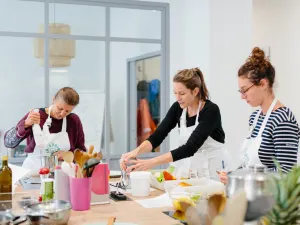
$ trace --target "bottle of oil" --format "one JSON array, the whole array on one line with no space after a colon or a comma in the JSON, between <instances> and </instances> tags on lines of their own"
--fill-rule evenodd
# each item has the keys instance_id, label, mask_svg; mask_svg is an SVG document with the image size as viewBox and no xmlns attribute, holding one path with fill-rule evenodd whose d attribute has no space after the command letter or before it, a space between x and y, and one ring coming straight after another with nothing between
<instances>
[{"instance_id":1,"label":"bottle of oil","mask_svg":"<svg viewBox=\"0 0 300 225\"><path fill-rule=\"evenodd\" d=\"M8 156L2 156L2 166L0 169L0 210L2 211L13 208L12 207L12 171L10 167L8 165Z\"/></svg>"}]
</instances>

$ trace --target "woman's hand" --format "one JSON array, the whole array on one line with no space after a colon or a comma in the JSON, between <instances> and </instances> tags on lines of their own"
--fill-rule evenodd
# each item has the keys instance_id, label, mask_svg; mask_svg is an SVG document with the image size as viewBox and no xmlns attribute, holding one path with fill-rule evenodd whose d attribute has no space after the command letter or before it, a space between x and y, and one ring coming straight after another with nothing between
<instances>
[{"instance_id":1,"label":"woman's hand","mask_svg":"<svg viewBox=\"0 0 300 225\"><path fill-rule=\"evenodd\" d=\"M136 159L136 155L137 156L139 151L138 148L137 148L132 151L124 154L123 153L121 158L120 161L120 167L122 170L126 170L127 169L127 165L125 164L128 164L130 160L135 159Z\"/></svg>"},{"instance_id":2,"label":"woman's hand","mask_svg":"<svg viewBox=\"0 0 300 225\"><path fill-rule=\"evenodd\" d=\"M134 170L135 171L146 171L150 169L151 169L156 166L155 163L155 158L151 158L153 159L148 159L144 160L142 159L130 160L129 163L134 165L129 166L126 170L126 172L130 172Z\"/></svg>"},{"instance_id":3,"label":"woman's hand","mask_svg":"<svg viewBox=\"0 0 300 225\"><path fill-rule=\"evenodd\" d=\"M218 173L220 180L224 185L227 185L228 181L228 177L226 172L222 172Z\"/></svg>"},{"instance_id":4,"label":"woman's hand","mask_svg":"<svg viewBox=\"0 0 300 225\"><path fill-rule=\"evenodd\" d=\"M65 151L56 151L58 152L54 152L53 154L55 157L56 155L59 161L63 161L63 152Z\"/></svg>"},{"instance_id":5,"label":"woman's hand","mask_svg":"<svg viewBox=\"0 0 300 225\"><path fill-rule=\"evenodd\" d=\"M26 121L25 119L24 128L27 128L33 125L34 124L39 124L40 122L40 114L39 112L35 112L32 110L31 110L28 115Z\"/></svg>"}]
</instances>

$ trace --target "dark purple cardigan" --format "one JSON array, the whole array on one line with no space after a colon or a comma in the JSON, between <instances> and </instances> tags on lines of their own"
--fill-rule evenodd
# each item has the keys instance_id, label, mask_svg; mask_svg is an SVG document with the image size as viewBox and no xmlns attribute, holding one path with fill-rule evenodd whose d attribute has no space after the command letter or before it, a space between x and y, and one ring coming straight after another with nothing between
<instances>
[{"instance_id":1,"label":"dark purple cardigan","mask_svg":"<svg viewBox=\"0 0 300 225\"><path fill-rule=\"evenodd\" d=\"M84 144L85 140L82 124L79 117L76 114L72 113L67 116L67 132L69 137L70 143L70 151L73 151L78 148L86 152L86 148ZM4 141L9 140L10 139L5 137L8 135L16 135L17 138L24 140L26 137L27 144L25 150L26 153L33 153L35 146L35 142L33 134L32 127L24 128L24 124L28 114L28 112L18 123L16 127L16 132L7 131L4 137ZM62 127L63 119L59 120L52 118L52 123L50 129L49 128L50 133L57 133L61 131ZM39 109L40 117L40 126L42 129L45 122L49 115L46 113L44 108ZM9 146L9 143L5 143L6 146Z\"/></svg>"}]
</instances>

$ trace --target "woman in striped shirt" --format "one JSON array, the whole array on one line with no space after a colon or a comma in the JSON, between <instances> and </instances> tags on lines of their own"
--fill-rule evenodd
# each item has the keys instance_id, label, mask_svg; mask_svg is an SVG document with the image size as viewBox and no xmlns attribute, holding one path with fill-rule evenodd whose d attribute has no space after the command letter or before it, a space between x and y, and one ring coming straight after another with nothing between
<instances>
[{"instance_id":1,"label":"woman in striped shirt","mask_svg":"<svg viewBox=\"0 0 300 225\"><path fill-rule=\"evenodd\" d=\"M277 170L274 160L275 158L279 163L282 171L289 172L297 163L297 157L300 134L300 130L296 119L291 110L276 99L273 88L275 77L275 69L265 57L264 51L256 47L253 49L252 54L247 60L245 64L241 66L238 72L238 82L242 99L246 100L249 105L253 107L260 107L260 109L253 112L249 119L250 131L243 144L241 162L243 167L248 167L249 165L262 164L266 166L271 170ZM220 176L221 182L226 184L228 180L226 174L222 173Z\"/></svg>"}]
</instances>

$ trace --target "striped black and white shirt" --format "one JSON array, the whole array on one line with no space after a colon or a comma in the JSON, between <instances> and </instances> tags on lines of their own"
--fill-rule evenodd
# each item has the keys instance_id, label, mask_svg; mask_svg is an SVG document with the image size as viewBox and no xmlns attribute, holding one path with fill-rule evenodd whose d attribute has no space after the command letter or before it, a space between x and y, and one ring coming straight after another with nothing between
<instances>
[{"instance_id":1,"label":"striped black and white shirt","mask_svg":"<svg viewBox=\"0 0 300 225\"><path fill-rule=\"evenodd\" d=\"M262 134L262 142L259 149L259 157L262 163L268 167L268 168L276 170L276 167L273 161L274 158L279 162L283 171L286 172L290 171L293 166L297 163L297 159L298 147L300 135L300 130L298 124L294 115L290 109L286 107L282 107L273 111L270 116L266 124L266 126ZM265 117L262 113L259 117L258 121L251 135L252 139L257 136L260 128ZM257 110L251 114L249 121L249 125L251 126L259 110Z\"/></svg>"}]
</instances>

